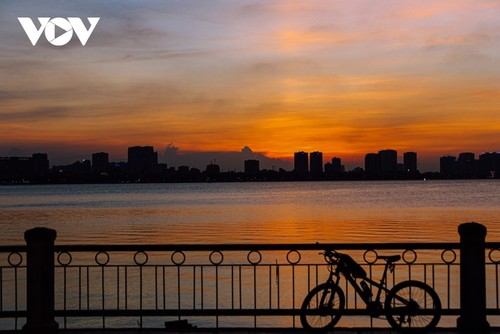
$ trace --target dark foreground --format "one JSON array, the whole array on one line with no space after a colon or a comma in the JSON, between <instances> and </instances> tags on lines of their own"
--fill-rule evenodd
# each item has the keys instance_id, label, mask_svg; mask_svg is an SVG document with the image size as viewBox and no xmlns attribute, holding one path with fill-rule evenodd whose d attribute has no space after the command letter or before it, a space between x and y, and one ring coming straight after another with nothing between
<instances>
[{"instance_id":1,"label":"dark foreground","mask_svg":"<svg viewBox=\"0 0 500 334\"><path fill-rule=\"evenodd\" d=\"M76 329L60 330L56 333L65 334L155 334L166 333L170 334L174 333L185 334L197 334L201 333L206 334L289 334L305 334L310 332L303 329L283 328L257 329L237 329L233 328L227 329L212 329L177 330L167 329ZM399 332L389 329L355 328L337 328L334 330L321 333L344 334L395 334ZM469 333L473 333L482 334L480 333L500 334L500 328L491 328L488 332L480 331L472 331L464 332L454 328L438 328L426 333L431 334L437 333L442 334ZM22 331L0 331L0 334L16 334L23 333Z\"/></svg>"}]
</instances>

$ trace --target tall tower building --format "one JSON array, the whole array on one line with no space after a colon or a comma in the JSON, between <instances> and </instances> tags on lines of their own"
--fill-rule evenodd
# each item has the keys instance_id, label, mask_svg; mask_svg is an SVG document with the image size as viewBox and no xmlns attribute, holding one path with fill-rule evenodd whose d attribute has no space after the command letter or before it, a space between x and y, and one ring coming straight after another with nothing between
<instances>
[{"instance_id":1,"label":"tall tower building","mask_svg":"<svg viewBox=\"0 0 500 334\"><path fill-rule=\"evenodd\" d=\"M397 151L389 149L385 150L382 150L378 152L380 165L380 171L383 173L392 172L396 172L398 168L397 167Z\"/></svg>"},{"instance_id":2,"label":"tall tower building","mask_svg":"<svg viewBox=\"0 0 500 334\"><path fill-rule=\"evenodd\" d=\"M380 173L380 166L379 155L376 153L369 153L365 155L365 171L367 175L376 175Z\"/></svg>"},{"instance_id":3,"label":"tall tower building","mask_svg":"<svg viewBox=\"0 0 500 334\"><path fill-rule=\"evenodd\" d=\"M308 160L308 153L301 151L300 152L296 152L294 155L294 170L295 174L300 175L305 175L307 174L309 169Z\"/></svg>"},{"instance_id":4,"label":"tall tower building","mask_svg":"<svg viewBox=\"0 0 500 334\"><path fill-rule=\"evenodd\" d=\"M93 153L92 156L92 172L95 174L99 174L108 172L109 157L108 153L102 152L98 152L100 153Z\"/></svg>"},{"instance_id":5,"label":"tall tower building","mask_svg":"<svg viewBox=\"0 0 500 334\"><path fill-rule=\"evenodd\" d=\"M315 151L310 154L310 170L311 174L316 175L321 175L323 172L323 156L322 152Z\"/></svg>"},{"instance_id":6,"label":"tall tower building","mask_svg":"<svg viewBox=\"0 0 500 334\"><path fill-rule=\"evenodd\" d=\"M413 173L417 172L417 153L413 152L405 152L403 156L404 171L408 173Z\"/></svg>"},{"instance_id":7,"label":"tall tower building","mask_svg":"<svg viewBox=\"0 0 500 334\"><path fill-rule=\"evenodd\" d=\"M128 168L131 175L136 176L146 176L156 172L158 164L158 157L157 152L155 152L152 146L135 146L128 148Z\"/></svg>"}]
</instances>

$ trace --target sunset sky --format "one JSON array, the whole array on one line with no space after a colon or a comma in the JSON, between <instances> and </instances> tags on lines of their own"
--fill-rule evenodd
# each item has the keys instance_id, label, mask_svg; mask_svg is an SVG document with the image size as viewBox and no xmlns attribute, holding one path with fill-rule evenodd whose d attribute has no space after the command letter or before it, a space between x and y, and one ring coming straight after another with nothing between
<instances>
[{"instance_id":1,"label":"sunset sky","mask_svg":"<svg viewBox=\"0 0 500 334\"><path fill-rule=\"evenodd\" d=\"M90 157L92 152L107 151L112 159L126 158L127 146L152 145L161 153L170 143L180 154L192 152L239 152L246 146L271 158L291 158L294 151L323 151L326 160L339 155L347 166L363 165L364 154L392 147L400 152L417 151L422 170L437 170L439 156L467 152L500 151L500 1L370 0L329 1L295 0L153 1L107 0L35 1L1 0L0 8L0 156L19 153L47 152L52 164ZM86 46L82 46L76 37L66 46L56 47L48 43L43 34L37 46L32 46L16 17L44 17L64 17L101 17Z\"/></svg>"}]
</instances>

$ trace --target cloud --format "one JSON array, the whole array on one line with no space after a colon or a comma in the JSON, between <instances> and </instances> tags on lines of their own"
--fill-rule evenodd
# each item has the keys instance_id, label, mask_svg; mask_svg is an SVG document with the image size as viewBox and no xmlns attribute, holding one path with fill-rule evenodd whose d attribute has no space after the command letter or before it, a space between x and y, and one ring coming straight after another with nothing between
<instances>
[{"instance_id":1,"label":"cloud","mask_svg":"<svg viewBox=\"0 0 500 334\"><path fill-rule=\"evenodd\" d=\"M254 152L246 145L241 151L229 151L224 152L218 151L204 152L188 151L184 152L180 150L180 148L171 143L165 149L160 155L160 160L171 166L176 167L186 165L190 167L194 167L199 169L204 170L208 164L213 163L219 164L223 171L243 171L244 167L244 161L250 159L256 159L260 161L260 169L273 169L278 170L279 168L290 169L290 162L279 159L275 159L267 157L263 154Z\"/></svg>"}]
</instances>

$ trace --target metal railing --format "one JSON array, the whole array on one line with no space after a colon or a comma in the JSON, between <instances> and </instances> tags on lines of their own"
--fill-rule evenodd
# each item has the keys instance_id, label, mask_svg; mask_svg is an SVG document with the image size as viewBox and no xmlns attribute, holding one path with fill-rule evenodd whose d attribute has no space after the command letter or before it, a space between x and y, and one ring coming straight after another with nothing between
<instances>
[{"instance_id":1,"label":"metal railing","mask_svg":"<svg viewBox=\"0 0 500 334\"><path fill-rule=\"evenodd\" d=\"M438 327L456 327L458 315L463 317L461 302L461 243L393 243L381 244L365 243L361 244L274 244L217 245L57 245L50 249L54 263L53 274L53 289L42 303L53 303L53 312L46 316L54 318L60 328L160 328L183 319L198 328L212 327L216 328L229 327L262 328L277 327L288 328L301 326L299 318L302 302L308 291L326 279L329 271L319 251L330 248L349 254L364 267L369 277L379 281L384 264L376 256L397 254L403 256L388 277L388 288L404 280L412 279L422 281L433 287L441 299L443 315ZM40 302L30 302L29 266L30 246L2 247L0 253L0 329L19 329L30 320L30 305L39 306ZM500 290L499 283L500 243L486 243L482 254L485 259L486 311L489 322L493 325L498 323L500 312ZM384 318L371 318L362 300L343 279L340 284L346 295L346 310L337 327L390 327Z\"/></svg>"}]
</instances>

